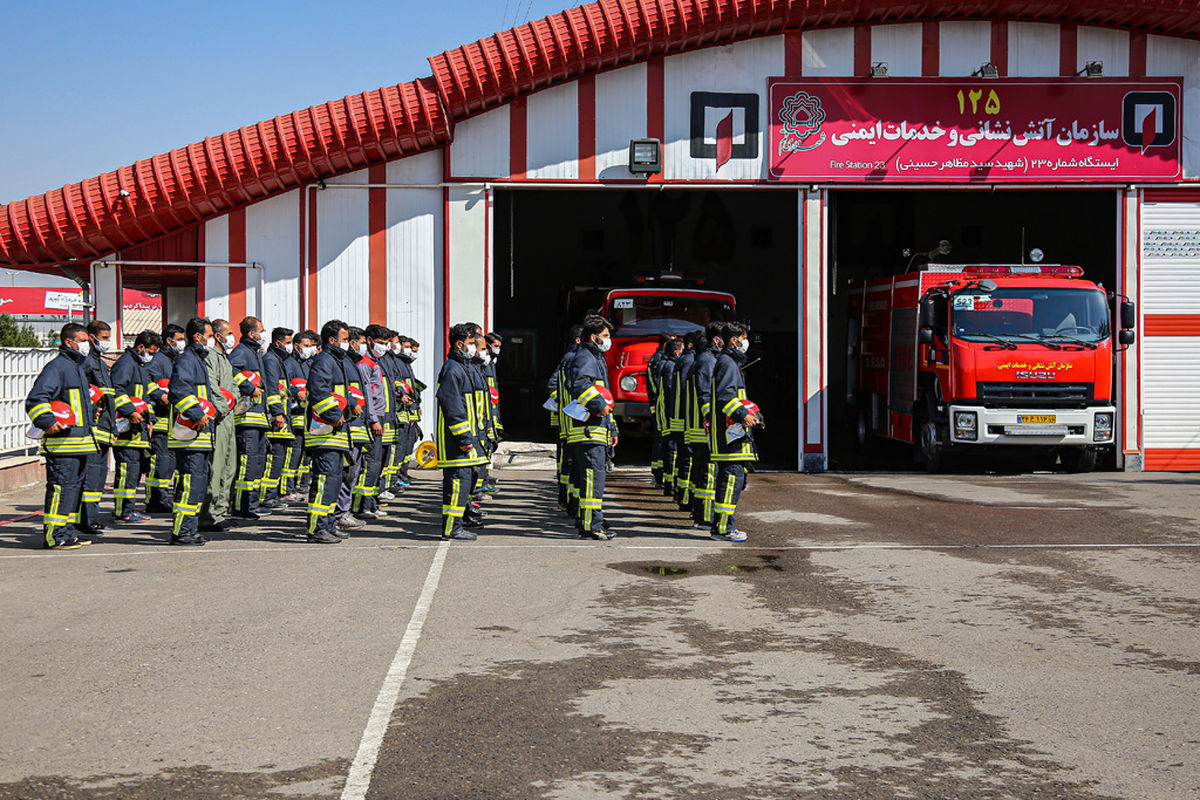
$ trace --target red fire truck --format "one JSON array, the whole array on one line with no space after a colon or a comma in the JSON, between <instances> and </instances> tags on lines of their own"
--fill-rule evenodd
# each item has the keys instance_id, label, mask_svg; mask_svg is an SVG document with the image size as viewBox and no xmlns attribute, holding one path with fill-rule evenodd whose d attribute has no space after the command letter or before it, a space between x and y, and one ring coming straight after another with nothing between
<instances>
[{"instance_id":1,"label":"red fire truck","mask_svg":"<svg viewBox=\"0 0 1200 800\"><path fill-rule=\"evenodd\" d=\"M735 311L735 298L731 293L660 286L655 288L613 289L606 293L600 312L613 324L613 345L606 355L609 371L609 384L614 396L614 412L623 423L647 423L651 417L646 384L646 365L656 349L660 333L667 332L680 336L703 328L711 321L733 321Z\"/></svg>"},{"instance_id":2,"label":"red fire truck","mask_svg":"<svg viewBox=\"0 0 1200 800\"><path fill-rule=\"evenodd\" d=\"M1135 305L1121 297L1117 325L1113 325L1110 297L1100 285L1084 279L1081 267L1057 265L929 265L921 271L859 284L849 294L850 316L847 400L856 421L859 444L877 436L914 444L915 459L931 471L942 470L951 455L980 453L1008 446L1026 446L1028 454L1056 455L1068 471L1088 471L1095 467L1098 452L1114 447L1116 415L1112 393L1114 356L1134 342Z\"/></svg>"}]
</instances>

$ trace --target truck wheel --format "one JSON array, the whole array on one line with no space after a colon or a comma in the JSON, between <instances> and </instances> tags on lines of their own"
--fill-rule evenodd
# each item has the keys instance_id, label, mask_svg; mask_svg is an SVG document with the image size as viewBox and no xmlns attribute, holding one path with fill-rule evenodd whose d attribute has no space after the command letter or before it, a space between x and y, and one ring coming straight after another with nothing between
<instances>
[{"instance_id":1,"label":"truck wheel","mask_svg":"<svg viewBox=\"0 0 1200 800\"><path fill-rule=\"evenodd\" d=\"M932 422L928 410L922 409L916 414L914 451L917 463L923 466L927 472L934 473L944 472L947 465L947 457L945 445L938 441L936 423Z\"/></svg>"},{"instance_id":2,"label":"truck wheel","mask_svg":"<svg viewBox=\"0 0 1200 800\"><path fill-rule=\"evenodd\" d=\"M1061 461L1065 470L1069 473L1085 473L1093 471L1096 466L1098 453L1095 449L1084 447L1063 449L1060 454Z\"/></svg>"},{"instance_id":3,"label":"truck wheel","mask_svg":"<svg viewBox=\"0 0 1200 800\"><path fill-rule=\"evenodd\" d=\"M871 436L870 421L867 409L863 407L859 407L856 414L854 435L856 447L859 453L863 453L867 451L871 442Z\"/></svg>"}]
</instances>

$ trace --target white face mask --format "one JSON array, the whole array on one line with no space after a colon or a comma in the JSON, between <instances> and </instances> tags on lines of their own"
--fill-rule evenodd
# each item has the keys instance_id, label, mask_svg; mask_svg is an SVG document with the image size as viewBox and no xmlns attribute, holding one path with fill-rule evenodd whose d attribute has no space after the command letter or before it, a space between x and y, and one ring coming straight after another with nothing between
<instances>
[{"instance_id":1,"label":"white face mask","mask_svg":"<svg viewBox=\"0 0 1200 800\"><path fill-rule=\"evenodd\" d=\"M223 344L226 351L233 350L236 345L235 337L231 334L226 334L223 338Z\"/></svg>"},{"instance_id":2,"label":"white face mask","mask_svg":"<svg viewBox=\"0 0 1200 800\"><path fill-rule=\"evenodd\" d=\"M491 354L494 356L499 356L501 348L498 346L492 346L490 349Z\"/></svg>"},{"instance_id":3,"label":"white face mask","mask_svg":"<svg viewBox=\"0 0 1200 800\"><path fill-rule=\"evenodd\" d=\"M76 342L78 351L81 355L86 358L90 354L91 350L91 346L90 342L86 341L82 341L80 342Z\"/></svg>"},{"instance_id":4,"label":"white face mask","mask_svg":"<svg viewBox=\"0 0 1200 800\"><path fill-rule=\"evenodd\" d=\"M415 352L410 350L407 354L412 362L418 359L418 353Z\"/></svg>"},{"instance_id":5,"label":"white face mask","mask_svg":"<svg viewBox=\"0 0 1200 800\"><path fill-rule=\"evenodd\" d=\"M465 354L468 359L473 358L476 354L476 346L474 342L466 343L466 347Z\"/></svg>"},{"instance_id":6,"label":"white face mask","mask_svg":"<svg viewBox=\"0 0 1200 800\"><path fill-rule=\"evenodd\" d=\"M186 340L175 340L173 343L173 347L177 353L183 353L186 348Z\"/></svg>"},{"instance_id":7,"label":"white face mask","mask_svg":"<svg viewBox=\"0 0 1200 800\"><path fill-rule=\"evenodd\" d=\"M143 363L149 363L153 359L153 355L149 352L135 353L136 357Z\"/></svg>"},{"instance_id":8,"label":"white face mask","mask_svg":"<svg viewBox=\"0 0 1200 800\"><path fill-rule=\"evenodd\" d=\"M389 344L389 346L393 353L398 355L402 353L405 349L398 342L394 342Z\"/></svg>"},{"instance_id":9,"label":"white face mask","mask_svg":"<svg viewBox=\"0 0 1200 800\"><path fill-rule=\"evenodd\" d=\"M375 342L372 346L372 351L376 357L376 358L381 357L387 352L389 348L386 344L379 342Z\"/></svg>"},{"instance_id":10,"label":"white face mask","mask_svg":"<svg viewBox=\"0 0 1200 800\"><path fill-rule=\"evenodd\" d=\"M216 341L215 337L207 337L205 341L204 348L206 352L210 352L215 349L216 345Z\"/></svg>"},{"instance_id":11,"label":"white face mask","mask_svg":"<svg viewBox=\"0 0 1200 800\"><path fill-rule=\"evenodd\" d=\"M485 351L481 354L482 356L482 362L485 367L490 364L492 359L489 353Z\"/></svg>"},{"instance_id":12,"label":"white face mask","mask_svg":"<svg viewBox=\"0 0 1200 800\"><path fill-rule=\"evenodd\" d=\"M749 343L748 339L743 338L737 343L736 348L740 353L744 354L748 351L749 347Z\"/></svg>"},{"instance_id":13,"label":"white face mask","mask_svg":"<svg viewBox=\"0 0 1200 800\"><path fill-rule=\"evenodd\" d=\"M282 348L286 353L291 354L293 351L293 343L290 342L283 345L282 344Z\"/></svg>"},{"instance_id":14,"label":"white face mask","mask_svg":"<svg viewBox=\"0 0 1200 800\"><path fill-rule=\"evenodd\" d=\"M368 346L364 343L359 343L357 346L357 352L362 356L367 355L368 351Z\"/></svg>"},{"instance_id":15,"label":"white face mask","mask_svg":"<svg viewBox=\"0 0 1200 800\"><path fill-rule=\"evenodd\" d=\"M608 338L602 338L597 342L597 346L601 352L607 352L611 349L612 341L610 337Z\"/></svg>"},{"instance_id":16,"label":"white face mask","mask_svg":"<svg viewBox=\"0 0 1200 800\"><path fill-rule=\"evenodd\" d=\"M300 357L305 360L310 359L316 354L316 345L310 345L301 347Z\"/></svg>"},{"instance_id":17,"label":"white face mask","mask_svg":"<svg viewBox=\"0 0 1200 800\"><path fill-rule=\"evenodd\" d=\"M348 352L350 349L350 344L352 343L348 340L338 342L339 347L344 351Z\"/></svg>"},{"instance_id":18,"label":"white face mask","mask_svg":"<svg viewBox=\"0 0 1200 800\"><path fill-rule=\"evenodd\" d=\"M97 352L102 354L109 351L112 342L108 340L96 339L95 346Z\"/></svg>"}]
</instances>

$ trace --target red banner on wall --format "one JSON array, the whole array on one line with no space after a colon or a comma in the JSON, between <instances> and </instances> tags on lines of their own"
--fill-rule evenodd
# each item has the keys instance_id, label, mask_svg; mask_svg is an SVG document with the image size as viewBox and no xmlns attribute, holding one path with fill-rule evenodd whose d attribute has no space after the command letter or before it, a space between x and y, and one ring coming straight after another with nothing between
<instances>
[{"instance_id":1,"label":"red banner on wall","mask_svg":"<svg viewBox=\"0 0 1200 800\"><path fill-rule=\"evenodd\" d=\"M1170 181L1181 179L1182 79L1144 80L1081 78L1055 79L769 79L769 175L773 180L889 182L1085 182Z\"/></svg>"},{"instance_id":2,"label":"red banner on wall","mask_svg":"<svg viewBox=\"0 0 1200 800\"><path fill-rule=\"evenodd\" d=\"M30 287L0 287L0 313L25 316L66 316L71 313L82 316L84 307L82 290L77 288ZM125 288L122 298L124 312L162 310L162 296Z\"/></svg>"}]
</instances>

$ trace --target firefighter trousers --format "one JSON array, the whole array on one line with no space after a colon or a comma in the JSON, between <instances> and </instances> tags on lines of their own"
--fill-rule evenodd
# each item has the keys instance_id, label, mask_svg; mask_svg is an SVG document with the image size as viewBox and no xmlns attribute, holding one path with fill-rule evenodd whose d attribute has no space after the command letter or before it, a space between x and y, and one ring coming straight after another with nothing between
<instances>
[{"instance_id":1,"label":"firefighter trousers","mask_svg":"<svg viewBox=\"0 0 1200 800\"><path fill-rule=\"evenodd\" d=\"M482 517L481 512L472 512L470 504L472 491L477 478L477 469L471 466L457 466L443 469L442 494L442 532L444 537L450 537L462 529L464 521L476 521Z\"/></svg>"},{"instance_id":2,"label":"firefighter trousers","mask_svg":"<svg viewBox=\"0 0 1200 800\"><path fill-rule=\"evenodd\" d=\"M382 435L372 437L372 442L362 450L363 459L358 478L353 487L350 510L356 514L361 511L375 512L378 508L378 495L380 491L380 476L382 471L384 444Z\"/></svg>"},{"instance_id":3,"label":"firefighter trousers","mask_svg":"<svg viewBox=\"0 0 1200 800\"><path fill-rule=\"evenodd\" d=\"M285 439L281 438L267 437L266 442L266 459L259 497L262 502L277 500L283 495L287 493L286 486L287 471L292 449L296 445L294 437Z\"/></svg>"},{"instance_id":4,"label":"firefighter trousers","mask_svg":"<svg viewBox=\"0 0 1200 800\"><path fill-rule=\"evenodd\" d=\"M146 503L148 508L158 510L171 505L174 493L174 482L176 470L176 451L169 449L167 432L152 434L150 438L151 452L150 466L146 479Z\"/></svg>"},{"instance_id":5,"label":"firefighter trousers","mask_svg":"<svg viewBox=\"0 0 1200 800\"><path fill-rule=\"evenodd\" d=\"M335 518L338 519L350 512L353 489L357 482L364 463L364 447L355 443L346 455L344 462L343 478L338 492L336 501Z\"/></svg>"},{"instance_id":6,"label":"firefighter trousers","mask_svg":"<svg viewBox=\"0 0 1200 800\"><path fill-rule=\"evenodd\" d=\"M711 533L723 535L736 529L735 513L737 503L746 484L746 474L744 462L716 462L715 487L715 496L711 529Z\"/></svg>"},{"instance_id":7,"label":"firefighter trousers","mask_svg":"<svg viewBox=\"0 0 1200 800\"><path fill-rule=\"evenodd\" d=\"M266 463L266 448L265 429L247 426L235 428L238 469L233 485L234 495L233 508L238 514L245 515L259 505L259 491Z\"/></svg>"},{"instance_id":8,"label":"firefighter trousers","mask_svg":"<svg viewBox=\"0 0 1200 800\"><path fill-rule=\"evenodd\" d=\"M691 445L692 453L690 480L692 487L692 502L691 507L693 520L697 523L708 524L712 523L713 505L715 494L715 465L710 459L710 450L706 444L695 443Z\"/></svg>"},{"instance_id":9,"label":"firefighter trousers","mask_svg":"<svg viewBox=\"0 0 1200 800\"><path fill-rule=\"evenodd\" d=\"M335 528L334 514L338 497L342 484L344 462L348 453L342 450L322 448L308 449L311 460L311 480L309 488L309 496L307 532L310 536L320 531L333 533Z\"/></svg>"},{"instance_id":10,"label":"firefighter trousers","mask_svg":"<svg viewBox=\"0 0 1200 800\"><path fill-rule=\"evenodd\" d=\"M235 425L232 417L227 417L215 423L210 478L206 488L205 497L199 516L200 524L206 527L214 526L228 519L231 508L231 493L238 466L236 447Z\"/></svg>"},{"instance_id":11,"label":"firefighter trousers","mask_svg":"<svg viewBox=\"0 0 1200 800\"><path fill-rule=\"evenodd\" d=\"M607 448L605 444L591 443L569 445L574 452L575 487L578 494L578 509L577 527L582 533L601 531L603 520L602 504L605 487L607 464Z\"/></svg>"},{"instance_id":12,"label":"firefighter trousers","mask_svg":"<svg viewBox=\"0 0 1200 800\"><path fill-rule=\"evenodd\" d=\"M100 505L107 476L110 448L108 444L98 444L96 452L88 454L86 462L79 523L81 527L89 527L99 521Z\"/></svg>"},{"instance_id":13,"label":"firefighter trousers","mask_svg":"<svg viewBox=\"0 0 1200 800\"><path fill-rule=\"evenodd\" d=\"M46 475L46 489L44 503L43 528L46 546L52 547L74 538L74 534L67 531L68 526L78 519L88 456L84 454L70 454L56 455L47 453L45 457Z\"/></svg>"},{"instance_id":14,"label":"firefighter trousers","mask_svg":"<svg viewBox=\"0 0 1200 800\"><path fill-rule=\"evenodd\" d=\"M118 446L113 448L115 475L115 480L113 493L115 514L119 518L126 517L136 511L136 495L142 476L149 468L150 453L148 449L143 448Z\"/></svg>"},{"instance_id":15,"label":"firefighter trousers","mask_svg":"<svg viewBox=\"0 0 1200 800\"><path fill-rule=\"evenodd\" d=\"M176 460L178 473L174 506L172 539L197 535L199 513L204 500L210 476L212 452L203 450L176 450Z\"/></svg>"}]
</instances>

